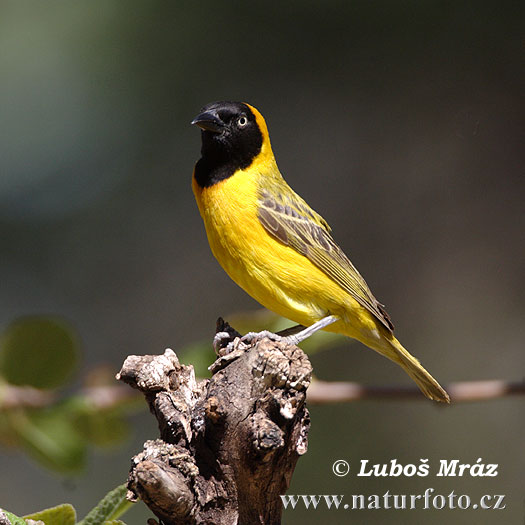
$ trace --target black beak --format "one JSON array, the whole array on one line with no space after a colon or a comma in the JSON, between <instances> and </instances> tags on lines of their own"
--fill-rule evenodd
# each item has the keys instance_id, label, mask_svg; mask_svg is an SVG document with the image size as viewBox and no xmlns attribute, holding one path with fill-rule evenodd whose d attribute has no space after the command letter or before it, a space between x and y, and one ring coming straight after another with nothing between
<instances>
[{"instance_id":1,"label":"black beak","mask_svg":"<svg viewBox=\"0 0 525 525\"><path fill-rule=\"evenodd\" d=\"M215 110L207 110L209 111L204 111L198 115L192 120L191 124L196 125L203 129L203 130L210 131L214 133L220 133L224 129L225 125Z\"/></svg>"}]
</instances>

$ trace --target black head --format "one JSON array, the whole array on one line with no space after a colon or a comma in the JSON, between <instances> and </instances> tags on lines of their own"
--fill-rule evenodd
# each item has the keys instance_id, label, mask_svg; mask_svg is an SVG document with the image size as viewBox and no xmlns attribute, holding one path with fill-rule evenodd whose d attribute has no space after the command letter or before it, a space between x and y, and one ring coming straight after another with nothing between
<instances>
[{"instance_id":1,"label":"black head","mask_svg":"<svg viewBox=\"0 0 525 525\"><path fill-rule=\"evenodd\" d=\"M246 169L260 152L263 144L263 135L257 121L256 116L252 110L247 104L239 102L215 102L206 105L191 123L199 126L202 130L201 136L202 140L201 157L195 168L195 177L198 184L202 187L208 187L232 175L239 169Z\"/></svg>"}]
</instances>

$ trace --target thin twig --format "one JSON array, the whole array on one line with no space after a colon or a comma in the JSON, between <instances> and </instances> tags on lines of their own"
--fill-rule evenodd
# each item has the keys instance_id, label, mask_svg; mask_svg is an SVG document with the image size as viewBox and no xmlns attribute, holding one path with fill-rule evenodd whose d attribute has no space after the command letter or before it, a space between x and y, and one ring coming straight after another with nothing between
<instances>
[{"instance_id":1,"label":"thin twig","mask_svg":"<svg viewBox=\"0 0 525 525\"><path fill-rule=\"evenodd\" d=\"M16 386L4 383L0 387L0 410L7 410L19 408L37 408L49 406L55 402L57 397L55 392L47 390L42 390L26 386Z\"/></svg>"},{"instance_id":2,"label":"thin twig","mask_svg":"<svg viewBox=\"0 0 525 525\"><path fill-rule=\"evenodd\" d=\"M326 404L358 401L368 399L395 400L405 399L426 400L417 387L383 386L367 386L352 382L331 382L314 380L309 387L307 397L309 404ZM525 395L525 381L512 383L501 380L487 380L485 381L470 381L451 383L445 388L449 394L452 403L493 399L516 395Z\"/></svg>"},{"instance_id":3,"label":"thin twig","mask_svg":"<svg viewBox=\"0 0 525 525\"><path fill-rule=\"evenodd\" d=\"M329 382L315 379L310 385L307 396L308 403L318 405L379 399L384 400L426 400L417 387L405 386L368 386L353 382ZM507 382L503 380L488 380L484 381L470 381L450 383L446 388L451 398L451 403L486 400L525 394L525 381L519 382ZM58 398L55 392L40 390L29 387L21 387L4 384L1 389L0 402L0 411L19 408L37 408L49 406L56 402ZM87 387L81 390L80 394L100 409L110 408L124 401L139 397L139 395L120 385Z\"/></svg>"},{"instance_id":4,"label":"thin twig","mask_svg":"<svg viewBox=\"0 0 525 525\"><path fill-rule=\"evenodd\" d=\"M23 408L44 408L52 405L58 401L59 397L56 391L44 390L26 386L16 386L7 384L3 384L0 389L0 411ZM108 409L120 404L125 401L136 399L140 399L140 395L134 392L122 385L102 385L82 388L77 395L79 395L98 409Z\"/></svg>"}]
</instances>

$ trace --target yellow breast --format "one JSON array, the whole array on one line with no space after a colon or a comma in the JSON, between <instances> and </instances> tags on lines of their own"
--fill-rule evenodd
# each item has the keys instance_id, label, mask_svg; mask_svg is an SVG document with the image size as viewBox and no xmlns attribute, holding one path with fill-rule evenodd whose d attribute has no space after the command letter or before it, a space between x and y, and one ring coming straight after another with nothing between
<instances>
[{"instance_id":1,"label":"yellow breast","mask_svg":"<svg viewBox=\"0 0 525 525\"><path fill-rule=\"evenodd\" d=\"M257 214L258 188L262 175L249 168L207 188L200 188L193 180L193 188L201 215L204 221L209 243L214 255L229 276L250 295L267 308L300 324L308 325L331 313L345 317L351 300L343 290L305 257L270 236L260 223ZM338 324L333 327L334 331L342 331Z\"/></svg>"}]
</instances>

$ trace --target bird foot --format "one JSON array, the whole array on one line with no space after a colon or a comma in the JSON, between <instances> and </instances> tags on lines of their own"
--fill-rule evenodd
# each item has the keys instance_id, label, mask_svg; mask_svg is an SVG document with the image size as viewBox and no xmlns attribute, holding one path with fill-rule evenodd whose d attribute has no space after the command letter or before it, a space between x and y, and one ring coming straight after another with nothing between
<instances>
[{"instance_id":1,"label":"bird foot","mask_svg":"<svg viewBox=\"0 0 525 525\"><path fill-rule=\"evenodd\" d=\"M301 325L297 325L284 330L278 333L274 333L267 330L259 332L250 332L241 337L239 333L233 329L219 317L217 326L219 331L215 335L213 342L213 347L217 355L222 356L226 355L240 348L245 349L266 338L276 342L281 342L290 345L297 345L309 337L317 331L339 320L337 316L331 315L320 320L308 327Z\"/></svg>"},{"instance_id":2,"label":"bird foot","mask_svg":"<svg viewBox=\"0 0 525 525\"><path fill-rule=\"evenodd\" d=\"M236 337L227 332L217 332L213 340L213 347L217 355L221 357L227 356L238 350L244 351L257 343L263 339L267 338L276 342L282 342L293 345L297 344L296 338L293 336L283 336L266 330L259 332L250 332L241 337Z\"/></svg>"},{"instance_id":3,"label":"bird foot","mask_svg":"<svg viewBox=\"0 0 525 525\"><path fill-rule=\"evenodd\" d=\"M274 333L267 330L264 330L260 332L250 332L241 337L240 341L245 344L252 345L256 343L265 338L268 338L273 341L282 341L288 339L286 338Z\"/></svg>"},{"instance_id":4,"label":"bird foot","mask_svg":"<svg viewBox=\"0 0 525 525\"><path fill-rule=\"evenodd\" d=\"M213 348L216 354L219 355L220 351L225 347L232 344L234 339L231 334L225 331L220 331L215 334L213 341Z\"/></svg>"}]
</instances>

